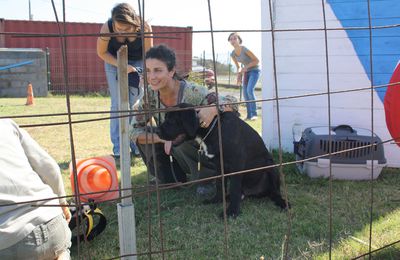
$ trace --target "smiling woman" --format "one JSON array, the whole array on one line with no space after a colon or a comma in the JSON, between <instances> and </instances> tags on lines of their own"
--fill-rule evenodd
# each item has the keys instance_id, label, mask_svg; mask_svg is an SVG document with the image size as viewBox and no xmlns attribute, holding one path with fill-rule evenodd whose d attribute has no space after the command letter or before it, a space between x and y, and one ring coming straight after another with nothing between
<instances>
[{"instance_id":1,"label":"smiling woman","mask_svg":"<svg viewBox=\"0 0 400 260\"><path fill-rule=\"evenodd\" d=\"M147 126L147 122L143 115L138 115L132 118L131 125L131 140L137 143L143 159L147 166L149 173L163 183L180 182L185 182L187 173L193 176L207 177L217 175L216 168L205 156L198 154L198 145L193 140L184 142L183 144L171 147L171 142L163 140L157 133L157 129L155 126L150 132ZM163 44L152 48L146 53L146 59L147 79L149 83L148 100L149 109L154 111L171 108L181 103L188 103L194 106L206 105L216 101L214 93L208 93L208 89L202 86L193 85L186 81L179 78L176 73L176 60L175 53ZM203 128L209 127L218 112L216 106L199 108L197 113L199 122ZM165 112L156 112L153 116L158 127L165 120ZM220 104L229 102L229 97L221 97ZM202 167L199 172L197 166L200 160ZM154 144L154 155L150 146L150 144ZM171 168L169 154L173 160ZM232 110L230 105L226 110ZM237 111L237 107L233 108ZM152 161L156 161L155 165Z\"/></svg>"}]
</instances>

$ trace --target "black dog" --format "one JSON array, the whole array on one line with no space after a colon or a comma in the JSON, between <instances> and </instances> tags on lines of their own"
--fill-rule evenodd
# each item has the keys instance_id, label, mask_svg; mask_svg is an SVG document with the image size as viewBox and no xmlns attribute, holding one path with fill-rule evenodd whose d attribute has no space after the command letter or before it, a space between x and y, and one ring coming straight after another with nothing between
<instances>
[{"instance_id":1,"label":"black dog","mask_svg":"<svg viewBox=\"0 0 400 260\"><path fill-rule=\"evenodd\" d=\"M256 131L242 120L233 112L225 112L221 114L221 126L224 168L224 174L263 167L274 164L273 160L271 155L265 146L262 139ZM220 156L217 123L213 123L206 129L199 127L199 120L194 109L174 111L166 113L165 121L159 126L159 134L162 139L167 140L171 140L174 146L179 145L186 140L196 139L205 155L213 161L218 171L221 172L220 165ZM231 217L235 217L239 214L242 195L247 196L262 197L267 196L271 198L277 206L286 209L288 205L282 197L280 191L280 177L278 172L273 168L268 168L234 175L229 177L229 191L230 203L227 209L226 214ZM221 178L217 184L217 191L215 197L205 202L212 203L223 202ZM192 105L183 103L176 106L180 108L186 108L193 107Z\"/></svg>"}]
</instances>

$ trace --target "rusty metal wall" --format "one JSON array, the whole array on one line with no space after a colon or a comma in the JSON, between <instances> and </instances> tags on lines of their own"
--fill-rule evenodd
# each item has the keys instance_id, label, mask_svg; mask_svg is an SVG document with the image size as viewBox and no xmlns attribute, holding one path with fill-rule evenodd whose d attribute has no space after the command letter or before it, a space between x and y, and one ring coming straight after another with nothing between
<instances>
[{"instance_id":1,"label":"rusty metal wall","mask_svg":"<svg viewBox=\"0 0 400 260\"><path fill-rule=\"evenodd\" d=\"M73 37L67 37L67 57L68 79L70 91L75 93L98 92L107 92L107 84L104 71L104 62L96 55L96 42L97 36L85 36ZM55 93L65 93L65 88L62 61L61 39L58 37L22 37L8 34L0 35L0 47L9 48L38 48L47 49L49 54L50 78L51 84L49 90ZM154 36L159 37L154 39L154 45L163 43L174 49L177 55L177 70L183 74L191 70L192 50L192 27L177 27L153 26ZM0 19L0 32L9 33L27 33L58 34L59 30L56 22L41 21L8 20ZM67 34L94 34L99 33L102 23L66 23L66 30ZM62 32L65 24L60 24Z\"/></svg>"}]
</instances>

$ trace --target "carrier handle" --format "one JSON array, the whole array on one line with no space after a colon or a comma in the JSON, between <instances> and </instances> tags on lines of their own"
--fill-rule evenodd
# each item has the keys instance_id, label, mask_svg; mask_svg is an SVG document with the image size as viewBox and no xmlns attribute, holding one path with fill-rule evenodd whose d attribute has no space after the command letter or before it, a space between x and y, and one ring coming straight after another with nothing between
<instances>
[{"instance_id":1,"label":"carrier handle","mask_svg":"<svg viewBox=\"0 0 400 260\"><path fill-rule=\"evenodd\" d=\"M346 125L342 124L344 125L339 125L333 128L333 131L336 132L338 130L347 130L351 132L352 133L356 132L355 131L351 126L347 125Z\"/></svg>"}]
</instances>

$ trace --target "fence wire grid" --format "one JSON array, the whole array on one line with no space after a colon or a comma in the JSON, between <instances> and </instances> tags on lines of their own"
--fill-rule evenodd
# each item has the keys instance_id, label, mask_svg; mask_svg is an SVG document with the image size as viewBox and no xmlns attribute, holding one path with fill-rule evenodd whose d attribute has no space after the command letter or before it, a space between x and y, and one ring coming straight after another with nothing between
<instances>
[{"instance_id":1,"label":"fence wire grid","mask_svg":"<svg viewBox=\"0 0 400 260\"><path fill-rule=\"evenodd\" d=\"M328 28L326 22L325 1L321 0L321 10L324 22L323 28L285 29L274 29L273 0L268 0L271 29L267 30L238 30L238 32L244 31L258 33L270 33L272 40L273 66L275 94L274 98L255 100L259 103L266 102L275 102L279 145L278 152L278 160L276 164L260 168L236 172L226 173L222 172L220 176L215 176L198 180L192 180L185 183L178 183L165 185L161 184L151 185L148 178L146 185L134 185L130 190L132 194L127 197L134 198L147 195L148 203L147 217L150 219L155 217L151 215L152 206L150 196L155 193L157 194L156 211L159 216L158 225L160 236L161 250L154 250L151 232L152 228L152 220L149 220L148 233L148 250L135 254L142 257L168 259L168 253L191 249L179 248L164 248L163 225L162 212L164 207L160 201L161 191L170 190L202 182L206 182L239 174L249 174L256 170L278 167L282 183L283 195L290 203L290 198L283 168L288 165L294 165L318 158L330 158L335 155L369 147L372 148L379 144L371 142L371 145L363 146L351 149L344 149L337 152L331 152L303 160L284 162L283 155L281 129L280 100L297 99L314 96L325 96L328 108L328 115L329 129L331 125L331 95L362 91L371 91L371 116L372 134L374 123L374 90L392 85L390 84L374 86L371 78L371 85L337 91L331 91L329 77L328 31L339 30L368 30L370 46L370 74L373 78L372 30L387 28L399 27L400 25L380 26L371 26L371 1L368 0L368 11L369 27L339 28ZM282 32L300 32L312 31L324 31L325 52L326 80L327 87L326 91L292 96L279 96L279 84L277 80L275 34ZM146 110L142 111L130 110L120 110L118 116L108 116L111 111L72 112L69 87L71 78L67 69L68 55L66 48L68 37L91 36L87 34L75 35L68 35L63 27L64 21L59 21L57 11L52 0L54 11L59 28L60 43L63 54L62 64L64 81L66 88L66 98L67 112L63 113L8 116L1 116L0 118L25 118L29 117L40 118L67 118L67 120L61 119L54 123L41 123L20 125L23 127L50 127L56 125L68 125L71 153L71 161L73 165L73 173L77 181L76 160L73 125L116 118L121 118L141 114L155 114L166 110ZM373 232L372 232L374 209L374 181L372 177L373 169L372 167L369 194L370 213L368 251L352 259L358 259L367 257L371 258L372 254L397 244L400 240L395 241L379 248L374 248L372 244ZM287 228L281 242L282 246L281 259L291 259L289 251L292 234L293 209L289 208L286 213ZM332 254L334 241L332 228L334 211L332 189L332 167L330 163L329 194L329 199L327 203L329 208L329 232L329 259L335 258ZM204 31L193 31L193 33L210 33L212 41L212 51L215 71L214 34L230 32L233 30L213 30L213 15L211 5L211 0L207 0L210 30ZM229 225L233 224L224 215L224 240L223 244L224 258L229 259L235 258L229 254ZM75 205L79 207L85 204L81 200L81 196L100 193L104 193L104 191L83 194L78 192L74 195L67 195L66 198L75 200ZM83 244L78 242L77 251L77 257L93 259L90 252L82 253L83 248L88 241L83 241ZM107 200L102 203L112 205L124 198L121 194L122 189L117 189L120 194L117 199ZM83 120L73 120L76 115L96 116L101 115L102 117ZM145 13L145 1L138 0L141 15ZM15 37L43 37L44 35L27 35L15 33ZM21 203L34 205L39 200L32 200ZM218 77L216 77L215 91L218 96ZM395 142L399 140L390 139L381 141L383 143ZM80 232L84 231L78 218L77 220ZM63 0L63 17L66 17L65 10L65 3ZM123 258L123 255L116 255L113 259ZM247 101L241 101L236 104L245 104ZM221 127L218 121L218 129L221 134ZM220 150L222 151L222 143L219 139ZM329 143L333 138L329 133ZM50 201L59 197L46 199ZM223 205L226 205L225 195ZM61 205L46 205L57 207ZM155 34L153 37L163 36ZM116 190L109 190L105 192L112 192ZM0 207L12 205L7 204ZM143 34L142 37L149 37ZM53 34L48 37L55 37ZM141 19L145 19L144 14ZM90 35L97 36L101 34Z\"/></svg>"}]
</instances>

